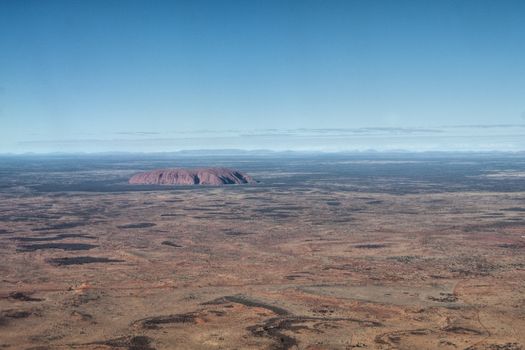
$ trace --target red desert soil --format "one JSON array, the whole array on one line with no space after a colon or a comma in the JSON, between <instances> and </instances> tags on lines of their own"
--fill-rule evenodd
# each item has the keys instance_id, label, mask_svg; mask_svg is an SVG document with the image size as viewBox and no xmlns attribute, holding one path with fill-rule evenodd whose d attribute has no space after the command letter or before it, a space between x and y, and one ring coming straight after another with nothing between
<instances>
[{"instance_id":1,"label":"red desert soil","mask_svg":"<svg viewBox=\"0 0 525 350\"><path fill-rule=\"evenodd\" d=\"M130 184L148 184L171 185L194 185L198 184L203 185L245 184L250 183L255 183L253 178L234 169L222 168L206 168L186 169L181 168L177 169L159 169L147 172L138 173L131 177L129 181Z\"/></svg>"}]
</instances>

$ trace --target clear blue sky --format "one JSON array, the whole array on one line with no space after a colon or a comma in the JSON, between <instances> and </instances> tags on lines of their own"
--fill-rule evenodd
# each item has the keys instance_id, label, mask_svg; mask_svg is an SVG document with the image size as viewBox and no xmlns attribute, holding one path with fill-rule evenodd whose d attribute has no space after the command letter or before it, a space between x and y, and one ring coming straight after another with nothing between
<instances>
[{"instance_id":1,"label":"clear blue sky","mask_svg":"<svg viewBox=\"0 0 525 350\"><path fill-rule=\"evenodd\" d=\"M525 0L436 0L392 1L357 0L235 1L102 1L0 0L0 152L99 151L166 151L190 148L353 149L433 149L456 150L472 148L512 150L525 149L525 82Z\"/></svg>"}]
</instances>

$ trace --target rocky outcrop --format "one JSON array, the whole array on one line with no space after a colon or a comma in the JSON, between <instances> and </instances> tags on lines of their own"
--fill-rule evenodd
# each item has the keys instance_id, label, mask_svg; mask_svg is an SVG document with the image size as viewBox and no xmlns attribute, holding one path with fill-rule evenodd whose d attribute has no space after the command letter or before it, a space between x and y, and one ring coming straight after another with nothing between
<instances>
[{"instance_id":1,"label":"rocky outcrop","mask_svg":"<svg viewBox=\"0 0 525 350\"><path fill-rule=\"evenodd\" d=\"M251 177L236 170L225 168L208 168L186 169L181 168L179 169L160 169L136 174L129 179L129 184L146 184L169 185L213 185L242 184L255 183L255 180Z\"/></svg>"}]
</instances>

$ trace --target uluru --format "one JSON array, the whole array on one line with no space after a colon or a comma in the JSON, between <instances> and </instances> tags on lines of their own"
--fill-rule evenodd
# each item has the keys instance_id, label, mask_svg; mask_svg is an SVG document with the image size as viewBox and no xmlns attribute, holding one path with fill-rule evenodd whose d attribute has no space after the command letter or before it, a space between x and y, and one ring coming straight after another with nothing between
<instances>
[{"instance_id":1,"label":"uluru","mask_svg":"<svg viewBox=\"0 0 525 350\"><path fill-rule=\"evenodd\" d=\"M158 169L133 175L129 180L129 184L158 185L210 185L245 184L256 183L256 181L250 176L233 169L225 168L197 168L193 169L181 168L174 168L170 169Z\"/></svg>"}]
</instances>

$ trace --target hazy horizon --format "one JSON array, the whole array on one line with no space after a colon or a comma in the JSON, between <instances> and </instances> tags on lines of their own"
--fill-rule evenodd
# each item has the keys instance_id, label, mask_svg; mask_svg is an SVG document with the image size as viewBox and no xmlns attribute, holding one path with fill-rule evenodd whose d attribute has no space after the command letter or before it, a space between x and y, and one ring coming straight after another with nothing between
<instances>
[{"instance_id":1,"label":"hazy horizon","mask_svg":"<svg viewBox=\"0 0 525 350\"><path fill-rule=\"evenodd\" d=\"M80 134L59 140L41 135L34 135L34 140L17 142L15 150L2 150L0 154L11 153L17 154L30 153L94 153L117 152L143 153L172 152L199 150L240 150L249 151L260 150L280 152L285 151L308 152L361 152L365 151L386 152L398 151L407 152L513 152L525 151L525 124L514 125L479 125L445 126L433 128L389 128L379 127L347 129L290 129L282 130L272 129L250 130L213 130L150 132L132 132L126 131L102 134Z\"/></svg>"}]
</instances>

